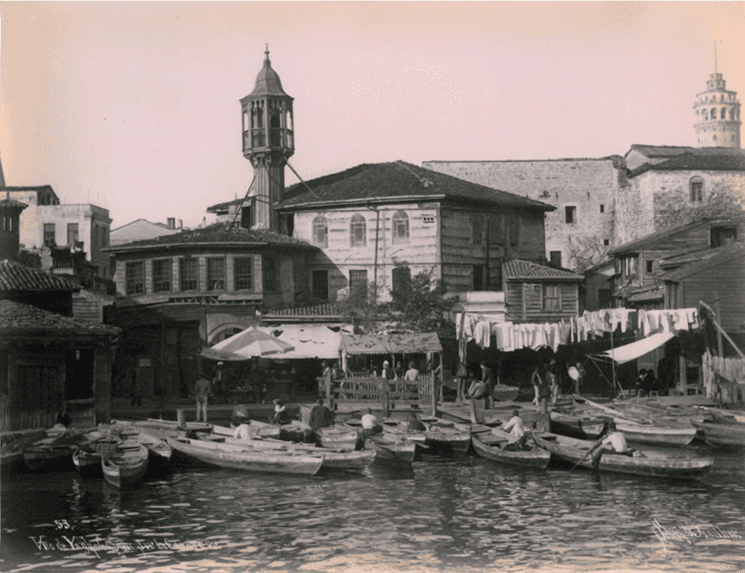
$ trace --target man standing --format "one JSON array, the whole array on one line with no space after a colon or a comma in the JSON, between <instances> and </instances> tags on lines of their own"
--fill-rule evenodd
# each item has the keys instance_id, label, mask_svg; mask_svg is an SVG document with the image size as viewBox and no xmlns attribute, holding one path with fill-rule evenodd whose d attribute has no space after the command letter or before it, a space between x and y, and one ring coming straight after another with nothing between
<instances>
[{"instance_id":1,"label":"man standing","mask_svg":"<svg viewBox=\"0 0 745 573\"><path fill-rule=\"evenodd\" d=\"M482 373L481 382L485 385L487 389L487 393L485 399L485 409L489 409L492 398L495 382L493 370L487 365L486 361L482 361L480 365Z\"/></svg>"},{"instance_id":2,"label":"man standing","mask_svg":"<svg viewBox=\"0 0 745 573\"><path fill-rule=\"evenodd\" d=\"M417 391L418 387L417 383L420 373L416 368L414 361L409 361L409 368L404 375L404 379L407 384L407 389L410 391Z\"/></svg>"},{"instance_id":3,"label":"man standing","mask_svg":"<svg viewBox=\"0 0 745 573\"><path fill-rule=\"evenodd\" d=\"M195 385L196 407L197 408L196 415L196 420L207 422L207 405L211 387L210 381L202 376L197 381Z\"/></svg>"}]
</instances>

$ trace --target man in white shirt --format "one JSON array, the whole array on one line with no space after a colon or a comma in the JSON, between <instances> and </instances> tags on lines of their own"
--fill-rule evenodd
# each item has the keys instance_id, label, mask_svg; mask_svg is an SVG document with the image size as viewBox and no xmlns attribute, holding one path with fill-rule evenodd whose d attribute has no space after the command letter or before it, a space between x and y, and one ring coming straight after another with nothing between
<instances>
[{"instance_id":1,"label":"man in white shirt","mask_svg":"<svg viewBox=\"0 0 745 573\"><path fill-rule=\"evenodd\" d=\"M514 409L512 417L501 429L505 432L510 432L511 436L515 439L510 441L510 445L516 443L520 449L524 446L527 436L523 422L519 415L519 411Z\"/></svg>"},{"instance_id":2,"label":"man in white shirt","mask_svg":"<svg viewBox=\"0 0 745 573\"><path fill-rule=\"evenodd\" d=\"M608 453L628 455L632 453L627 444L624 434L616 429L615 422L611 421L608 426L609 434L604 438L599 446L595 450L593 454L593 467L597 468L603 454Z\"/></svg>"},{"instance_id":3,"label":"man in white shirt","mask_svg":"<svg viewBox=\"0 0 745 573\"><path fill-rule=\"evenodd\" d=\"M372 413L371 409L367 408L361 419L363 439L375 434L383 432L383 430L377 418Z\"/></svg>"}]
</instances>

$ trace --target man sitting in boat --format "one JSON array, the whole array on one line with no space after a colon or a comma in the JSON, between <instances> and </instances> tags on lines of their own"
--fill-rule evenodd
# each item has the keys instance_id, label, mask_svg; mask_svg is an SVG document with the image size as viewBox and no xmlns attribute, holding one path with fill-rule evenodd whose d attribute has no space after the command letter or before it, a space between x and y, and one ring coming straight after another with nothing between
<instances>
[{"instance_id":1,"label":"man sitting in boat","mask_svg":"<svg viewBox=\"0 0 745 573\"><path fill-rule=\"evenodd\" d=\"M610 421L608 425L608 434L594 450L592 460L592 464L594 468L598 468L601 457L605 453L618 454L631 456L634 453L628 447L624 434L618 430L614 421Z\"/></svg>"},{"instance_id":2,"label":"man sitting in boat","mask_svg":"<svg viewBox=\"0 0 745 573\"><path fill-rule=\"evenodd\" d=\"M313 428L322 428L334 425L334 416L330 409L323 404L323 398L317 397L316 404L311 411L309 421L309 425Z\"/></svg>"},{"instance_id":3,"label":"man sitting in boat","mask_svg":"<svg viewBox=\"0 0 745 573\"><path fill-rule=\"evenodd\" d=\"M511 418L501 429L505 432L509 432L512 437L514 437L514 441L510 440L508 447L523 449L527 436L523 422L519 415L519 410L514 410Z\"/></svg>"},{"instance_id":4,"label":"man sitting in boat","mask_svg":"<svg viewBox=\"0 0 745 573\"><path fill-rule=\"evenodd\" d=\"M372 409L367 408L361 419L362 429L362 438L365 439L371 436L382 432L383 430L382 426L376 417L372 413Z\"/></svg>"},{"instance_id":5,"label":"man sitting in boat","mask_svg":"<svg viewBox=\"0 0 745 573\"><path fill-rule=\"evenodd\" d=\"M271 421L272 424L277 424L279 425L287 423L291 421L287 408L283 401L280 399L274 399L273 402L275 406L274 409L274 415Z\"/></svg>"}]
</instances>

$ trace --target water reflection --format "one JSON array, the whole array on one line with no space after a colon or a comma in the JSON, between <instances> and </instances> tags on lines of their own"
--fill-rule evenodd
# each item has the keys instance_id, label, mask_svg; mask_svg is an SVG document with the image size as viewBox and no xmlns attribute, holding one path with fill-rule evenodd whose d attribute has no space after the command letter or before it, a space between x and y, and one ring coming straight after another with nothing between
<instances>
[{"instance_id":1,"label":"water reflection","mask_svg":"<svg viewBox=\"0 0 745 573\"><path fill-rule=\"evenodd\" d=\"M701 482L681 482L556 469L537 471L502 466L474 457L439 458L426 455L407 470L373 466L360 472L326 473L313 478L248 474L199 466L178 466L170 473L145 480L138 490L119 492L99 480L82 480L72 472L2 476L2 571L71 571L244 571L265 568L277 571L319 567L358 571L404 570L409 571L519 571L530 570L573 571L614 569L674 571L745 570L745 457L741 454L718 455L713 473ZM684 526L698 526L700 531L731 531L743 537L698 537L678 540L671 535ZM670 532L671 538L660 540L660 531Z\"/></svg>"}]
</instances>

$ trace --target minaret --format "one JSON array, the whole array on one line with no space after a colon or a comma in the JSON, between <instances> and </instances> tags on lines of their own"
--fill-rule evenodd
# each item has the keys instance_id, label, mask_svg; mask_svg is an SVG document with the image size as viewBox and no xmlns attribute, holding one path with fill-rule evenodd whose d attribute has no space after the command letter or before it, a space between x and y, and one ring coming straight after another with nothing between
<instances>
[{"instance_id":1,"label":"minaret","mask_svg":"<svg viewBox=\"0 0 745 573\"><path fill-rule=\"evenodd\" d=\"M263 68L258 74L253 91L247 96L240 100L242 111L243 153L253 166L255 175L251 197L251 228L278 231L278 223L274 205L281 200L284 189L284 170L287 160L294 152L294 144L292 98L283 91L280 79L276 72L272 69L267 46Z\"/></svg>"},{"instance_id":2,"label":"minaret","mask_svg":"<svg viewBox=\"0 0 745 573\"><path fill-rule=\"evenodd\" d=\"M697 94L694 108L696 117L695 122L695 128L697 139L697 145L701 147L723 147L740 148L741 144L740 131L740 103L737 99L737 93L726 89L726 84L721 73L718 73L715 52L715 71L707 82L707 91Z\"/></svg>"}]
</instances>

